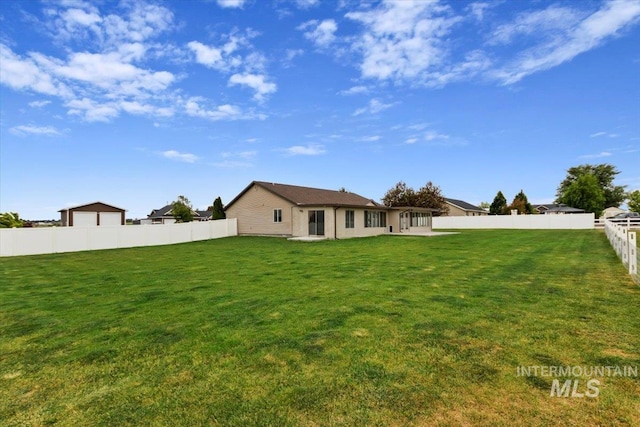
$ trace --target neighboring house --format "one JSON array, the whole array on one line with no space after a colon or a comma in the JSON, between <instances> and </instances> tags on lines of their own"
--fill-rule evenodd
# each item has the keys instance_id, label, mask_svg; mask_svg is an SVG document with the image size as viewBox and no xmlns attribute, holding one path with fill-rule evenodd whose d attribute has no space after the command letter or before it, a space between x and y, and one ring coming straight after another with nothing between
<instances>
[{"instance_id":1,"label":"neighboring house","mask_svg":"<svg viewBox=\"0 0 640 427\"><path fill-rule=\"evenodd\" d=\"M212 219L213 211L203 210L196 210L195 212L198 216L194 215L194 221L208 221Z\"/></svg>"},{"instance_id":2,"label":"neighboring house","mask_svg":"<svg viewBox=\"0 0 640 427\"><path fill-rule=\"evenodd\" d=\"M125 209L119 208L99 201L91 203L59 210L61 217L61 226L74 226L76 227L91 226L125 225Z\"/></svg>"},{"instance_id":3,"label":"neighboring house","mask_svg":"<svg viewBox=\"0 0 640 427\"><path fill-rule=\"evenodd\" d=\"M354 193L297 186L257 181L253 181L225 207L226 218L237 218L238 235L273 235L299 237L320 236L333 239L379 235L394 232L426 232L431 230L432 222L432 209L410 207L402 208L390 208Z\"/></svg>"},{"instance_id":4,"label":"neighboring house","mask_svg":"<svg viewBox=\"0 0 640 427\"><path fill-rule=\"evenodd\" d=\"M549 205L538 205L534 208L540 213L546 215L560 215L576 213L585 213L584 209L573 208L569 206L561 204L557 205L558 204L553 204Z\"/></svg>"},{"instance_id":5,"label":"neighboring house","mask_svg":"<svg viewBox=\"0 0 640 427\"><path fill-rule=\"evenodd\" d=\"M611 207L604 209L604 210L600 218L603 219L610 218L616 215L621 213L625 213L626 211L617 207Z\"/></svg>"},{"instance_id":6,"label":"neighboring house","mask_svg":"<svg viewBox=\"0 0 640 427\"><path fill-rule=\"evenodd\" d=\"M488 211L464 201L455 199L445 198L446 203L449 207L448 216L480 216L489 215Z\"/></svg>"},{"instance_id":7,"label":"neighboring house","mask_svg":"<svg viewBox=\"0 0 640 427\"><path fill-rule=\"evenodd\" d=\"M168 204L159 209L155 209L147 216L147 220L143 223L149 223L148 220L151 220L150 224L171 224L176 222L176 220L172 213L172 204ZM193 217L193 221L205 221L210 220L212 215L212 211L208 211L192 210Z\"/></svg>"}]
</instances>

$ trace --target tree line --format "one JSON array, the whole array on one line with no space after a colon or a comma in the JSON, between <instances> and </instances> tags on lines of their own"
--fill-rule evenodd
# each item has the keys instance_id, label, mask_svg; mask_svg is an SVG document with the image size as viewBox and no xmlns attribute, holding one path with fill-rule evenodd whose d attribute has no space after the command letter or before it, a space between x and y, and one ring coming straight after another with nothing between
<instances>
[{"instance_id":1,"label":"tree line","mask_svg":"<svg viewBox=\"0 0 640 427\"><path fill-rule=\"evenodd\" d=\"M575 208L582 209L586 212L593 212L598 218L607 207L619 207L626 199L630 211L640 212L640 190L625 192L626 186L613 184L615 177L620 173L615 166L608 164L601 164L595 165L586 164L568 168L566 177L557 188L554 203L565 205ZM499 191L490 206L490 214L495 215L509 214L514 209L521 213L534 213L533 207L529 204L522 190L516 196L511 205L507 205L504 195Z\"/></svg>"}]
</instances>

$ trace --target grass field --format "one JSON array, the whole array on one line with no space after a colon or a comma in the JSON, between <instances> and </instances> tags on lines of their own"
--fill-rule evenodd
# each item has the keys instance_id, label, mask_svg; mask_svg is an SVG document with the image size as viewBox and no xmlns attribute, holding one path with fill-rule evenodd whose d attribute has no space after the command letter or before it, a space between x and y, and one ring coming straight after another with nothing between
<instances>
[{"instance_id":1,"label":"grass field","mask_svg":"<svg viewBox=\"0 0 640 427\"><path fill-rule=\"evenodd\" d=\"M553 376L517 376L518 366L640 366L640 288L631 281L601 231L493 230L429 238L389 236L313 243L293 242L278 238L239 237L178 245L0 259L0 424L83 426L148 425L310 426L321 425L495 425L640 425L640 377L601 376L597 398L550 397ZM585 393L587 378L580 377L578 391Z\"/></svg>"}]
</instances>

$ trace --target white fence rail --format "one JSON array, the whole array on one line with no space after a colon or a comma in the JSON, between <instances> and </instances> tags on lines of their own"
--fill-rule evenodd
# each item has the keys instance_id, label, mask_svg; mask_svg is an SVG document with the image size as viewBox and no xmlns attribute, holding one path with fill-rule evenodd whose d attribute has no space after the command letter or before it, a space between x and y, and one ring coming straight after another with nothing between
<instances>
[{"instance_id":1,"label":"white fence rail","mask_svg":"<svg viewBox=\"0 0 640 427\"><path fill-rule=\"evenodd\" d=\"M112 226L75 227L25 228L0 229L0 256L16 256L92 250L164 245L187 242L213 239L237 235L237 219L226 219L213 221L184 223L180 224Z\"/></svg>"},{"instance_id":2,"label":"white fence rail","mask_svg":"<svg viewBox=\"0 0 640 427\"><path fill-rule=\"evenodd\" d=\"M628 271L633 277L636 282L640 283L638 272L638 258L636 232L630 232L627 226L624 224L617 223L609 220L605 220L605 233L616 253L621 260L624 266L628 268Z\"/></svg>"},{"instance_id":3,"label":"white fence rail","mask_svg":"<svg viewBox=\"0 0 640 427\"><path fill-rule=\"evenodd\" d=\"M594 214L590 213L583 214L547 215L501 215L479 216L442 216L433 218L433 228L438 229L594 229Z\"/></svg>"}]
</instances>

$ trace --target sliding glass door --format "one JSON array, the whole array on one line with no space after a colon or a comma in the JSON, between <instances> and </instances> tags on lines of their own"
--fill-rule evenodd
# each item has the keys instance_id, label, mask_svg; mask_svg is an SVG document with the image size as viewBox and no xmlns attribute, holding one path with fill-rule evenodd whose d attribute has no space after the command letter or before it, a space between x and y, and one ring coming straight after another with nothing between
<instances>
[{"instance_id":1,"label":"sliding glass door","mask_svg":"<svg viewBox=\"0 0 640 427\"><path fill-rule=\"evenodd\" d=\"M324 218L324 210L310 210L309 213L309 222L308 220L309 228L309 235L325 235Z\"/></svg>"}]
</instances>

